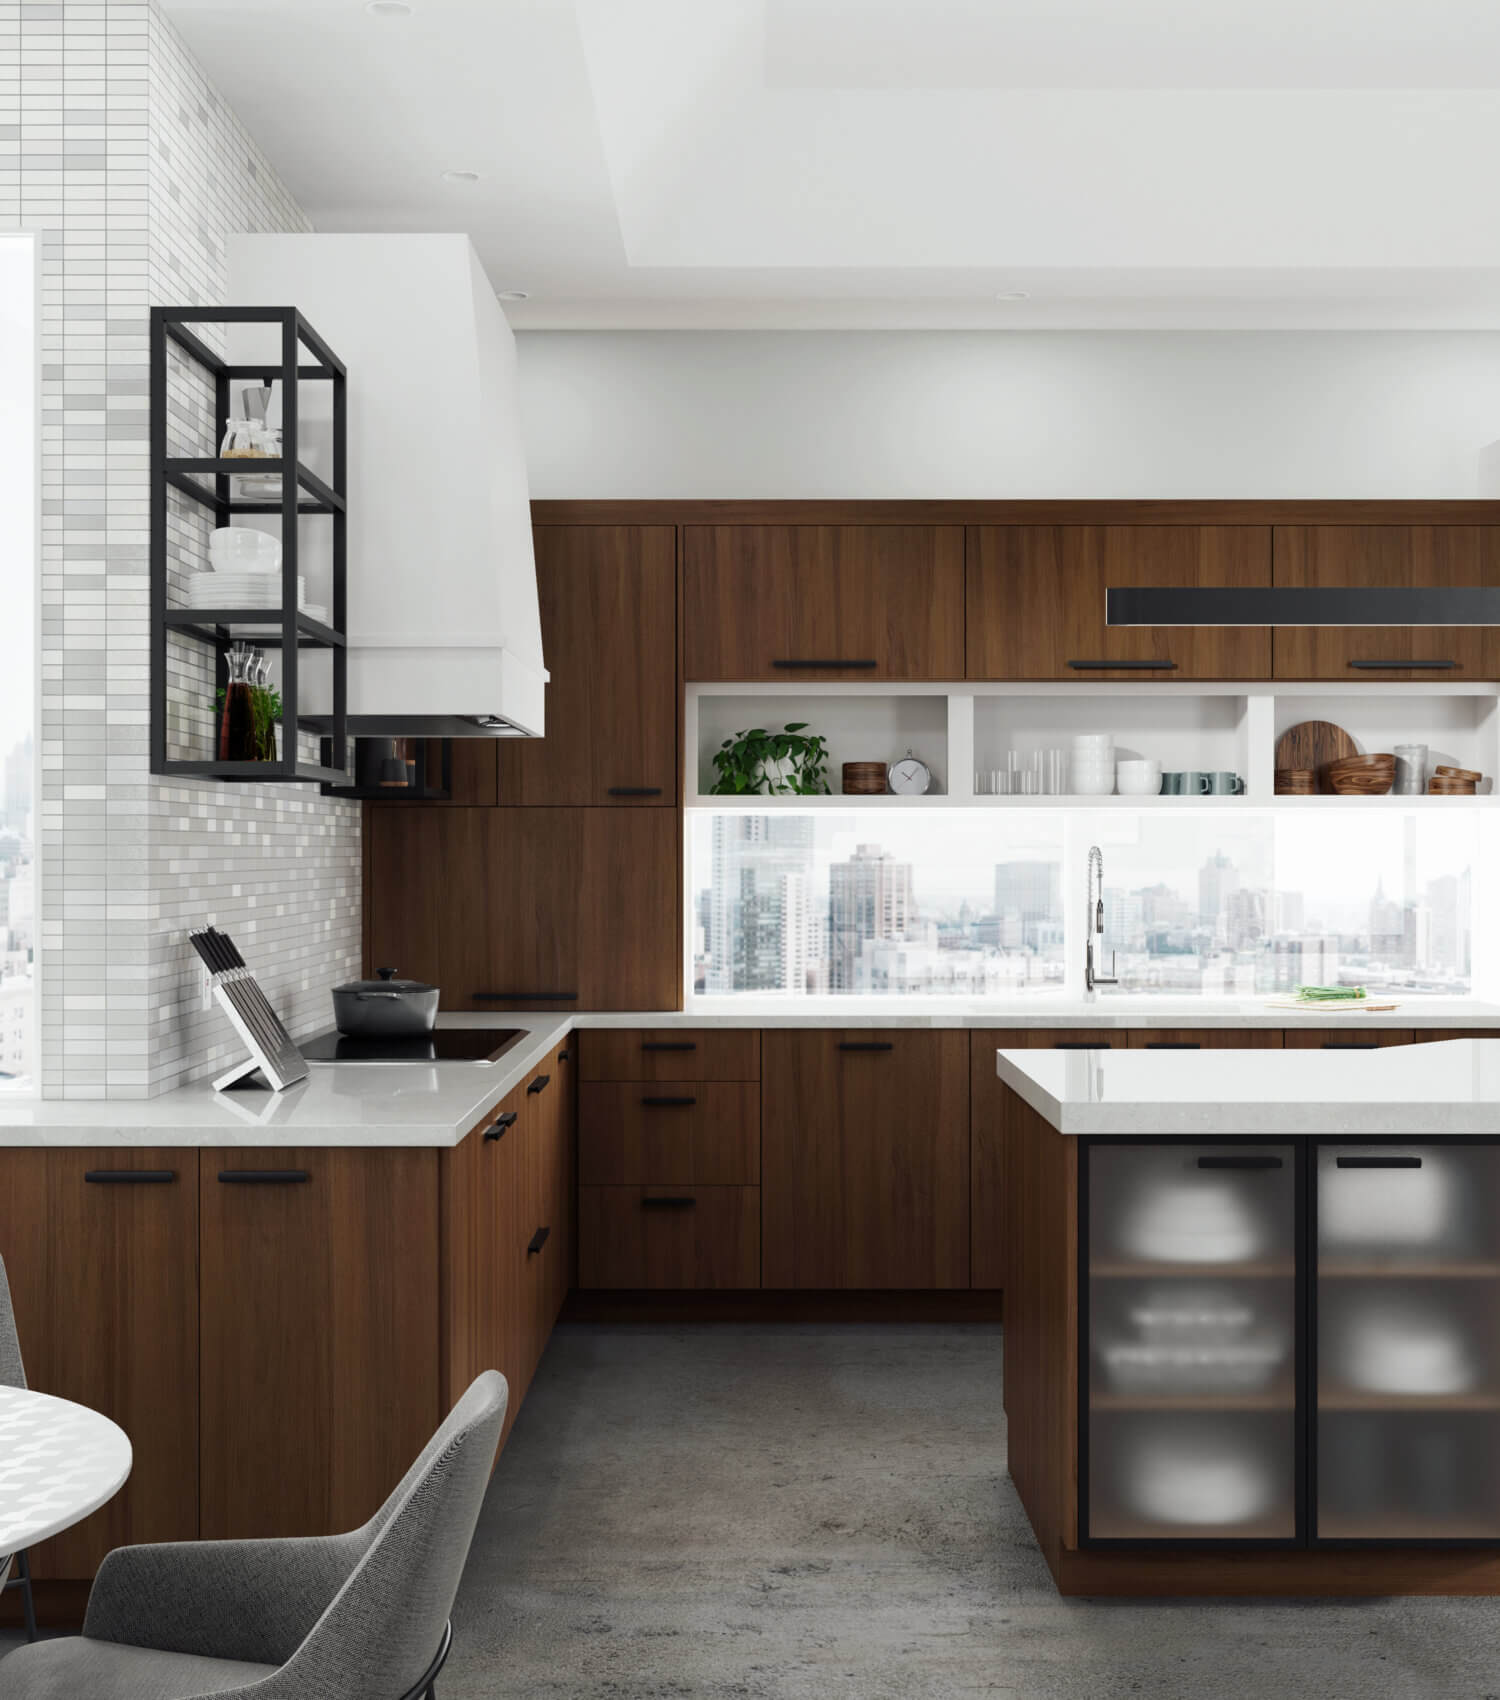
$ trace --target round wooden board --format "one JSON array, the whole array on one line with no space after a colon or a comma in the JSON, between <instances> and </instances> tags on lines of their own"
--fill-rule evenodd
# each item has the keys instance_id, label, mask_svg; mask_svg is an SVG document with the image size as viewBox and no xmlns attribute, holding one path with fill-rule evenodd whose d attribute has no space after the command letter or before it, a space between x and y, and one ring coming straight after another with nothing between
<instances>
[{"instance_id":1,"label":"round wooden board","mask_svg":"<svg viewBox=\"0 0 1500 1700\"><path fill-rule=\"evenodd\" d=\"M1359 753L1352 737L1336 724L1320 721L1306 721L1289 728L1277 742L1274 763L1276 769L1312 769L1317 775L1318 790L1329 795L1331 790L1324 777L1324 769L1327 764Z\"/></svg>"}]
</instances>

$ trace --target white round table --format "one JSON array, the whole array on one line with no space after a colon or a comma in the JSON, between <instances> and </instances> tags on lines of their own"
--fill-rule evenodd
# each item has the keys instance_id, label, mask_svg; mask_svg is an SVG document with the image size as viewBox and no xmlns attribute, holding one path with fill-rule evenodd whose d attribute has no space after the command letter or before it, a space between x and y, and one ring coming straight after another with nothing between
<instances>
[{"instance_id":1,"label":"white round table","mask_svg":"<svg viewBox=\"0 0 1500 1700\"><path fill-rule=\"evenodd\" d=\"M85 1406L37 1392L0 1386L0 1557L23 1550L79 1522L111 1498L128 1477L132 1462L131 1442L115 1423Z\"/></svg>"}]
</instances>

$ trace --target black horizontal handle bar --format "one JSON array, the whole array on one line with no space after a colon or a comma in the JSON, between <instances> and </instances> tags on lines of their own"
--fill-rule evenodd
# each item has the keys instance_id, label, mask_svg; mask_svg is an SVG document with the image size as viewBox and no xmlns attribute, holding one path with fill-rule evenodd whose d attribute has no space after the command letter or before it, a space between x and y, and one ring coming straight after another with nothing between
<instances>
[{"instance_id":1,"label":"black horizontal handle bar","mask_svg":"<svg viewBox=\"0 0 1500 1700\"><path fill-rule=\"evenodd\" d=\"M641 1051L646 1052L693 1052L698 1048L696 1041L646 1041L641 1043Z\"/></svg>"},{"instance_id":2,"label":"black horizontal handle bar","mask_svg":"<svg viewBox=\"0 0 1500 1700\"><path fill-rule=\"evenodd\" d=\"M1106 625L1110 627L1278 626L1385 627L1500 626L1500 587L1481 586L1385 587L1215 586L1106 588Z\"/></svg>"},{"instance_id":3,"label":"black horizontal handle bar","mask_svg":"<svg viewBox=\"0 0 1500 1700\"><path fill-rule=\"evenodd\" d=\"M1169 660L1091 660L1069 659L1065 665L1074 670L1176 670L1177 662Z\"/></svg>"},{"instance_id":4,"label":"black horizontal handle bar","mask_svg":"<svg viewBox=\"0 0 1500 1700\"><path fill-rule=\"evenodd\" d=\"M227 1184L287 1184L308 1182L311 1178L310 1172L303 1169L258 1169L254 1170L225 1170L218 1173L219 1182Z\"/></svg>"},{"instance_id":5,"label":"black horizontal handle bar","mask_svg":"<svg viewBox=\"0 0 1500 1700\"><path fill-rule=\"evenodd\" d=\"M527 1248L528 1255L539 1253L547 1242L550 1234L550 1227L544 1226L537 1229L528 1243Z\"/></svg>"},{"instance_id":6,"label":"black horizontal handle bar","mask_svg":"<svg viewBox=\"0 0 1500 1700\"><path fill-rule=\"evenodd\" d=\"M175 1180L177 1174L173 1169L158 1170L90 1170L85 1172L84 1179L86 1183L101 1184L166 1184Z\"/></svg>"},{"instance_id":7,"label":"black horizontal handle bar","mask_svg":"<svg viewBox=\"0 0 1500 1700\"><path fill-rule=\"evenodd\" d=\"M483 1138L487 1141L492 1141L500 1139L508 1128L515 1124L518 1119L517 1112L504 1112L484 1131Z\"/></svg>"},{"instance_id":8,"label":"black horizontal handle bar","mask_svg":"<svg viewBox=\"0 0 1500 1700\"><path fill-rule=\"evenodd\" d=\"M1422 1160L1419 1156L1401 1155L1389 1156L1337 1156L1336 1167L1351 1169L1419 1169L1422 1165Z\"/></svg>"},{"instance_id":9,"label":"black horizontal handle bar","mask_svg":"<svg viewBox=\"0 0 1500 1700\"><path fill-rule=\"evenodd\" d=\"M1415 669L1436 670L1454 670L1458 664L1452 659L1394 659L1390 660L1372 659L1351 659L1346 663L1350 668L1367 670Z\"/></svg>"},{"instance_id":10,"label":"black horizontal handle bar","mask_svg":"<svg viewBox=\"0 0 1500 1700\"><path fill-rule=\"evenodd\" d=\"M794 658L773 660L773 667L785 670L809 670L832 669L871 670L878 666L878 660L871 658Z\"/></svg>"},{"instance_id":11,"label":"black horizontal handle bar","mask_svg":"<svg viewBox=\"0 0 1500 1700\"><path fill-rule=\"evenodd\" d=\"M1282 1157L1265 1154L1254 1154L1232 1155L1200 1155L1197 1160L1198 1168L1216 1170L1275 1170L1284 1166Z\"/></svg>"},{"instance_id":12,"label":"black horizontal handle bar","mask_svg":"<svg viewBox=\"0 0 1500 1700\"><path fill-rule=\"evenodd\" d=\"M1320 1048L1327 1050L1367 1050L1379 1048L1379 1041L1323 1041Z\"/></svg>"},{"instance_id":13,"label":"black horizontal handle bar","mask_svg":"<svg viewBox=\"0 0 1500 1700\"><path fill-rule=\"evenodd\" d=\"M662 788L646 786L639 787L621 786L610 786L607 791L607 795L621 797L634 797L657 796L662 795Z\"/></svg>"},{"instance_id":14,"label":"black horizontal handle bar","mask_svg":"<svg viewBox=\"0 0 1500 1700\"><path fill-rule=\"evenodd\" d=\"M894 1050L894 1043L886 1041L842 1041L837 1044L840 1051L864 1053L887 1052Z\"/></svg>"},{"instance_id":15,"label":"black horizontal handle bar","mask_svg":"<svg viewBox=\"0 0 1500 1700\"><path fill-rule=\"evenodd\" d=\"M644 1197L639 1201L642 1209L681 1209L693 1207L696 1203L696 1197L689 1195L657 1195Z\"/></svg>"},{"instance_id":16,"label":"black horizontal handle bar","mask_svg":"<svg viewBox=\"0 0 1500 1700\"><path fill-rule=\"evenodd\" d=\"M580 994L576 991L548 991L523 990L519 991L481 991L473 993L474 1001L576 1001Z\"/></svg>"},{"instance_id":17,"label":"black horizontal handle bar","mask_svg":"<svg viewBox=\"0 0 1500 1700\"><path fill-rule=\"evenodd\" d=\"M1194 1050L1202 1048L1200 1042L1188 1041L1147 1041L1142 1048L1149 1049Z\"/></svg>"},{"instance_id":18,"label":"black horizontal handle bar","mask_svg":"<svg viewBox=\"0 0 1500 1700\"><path fill-rule=\"evenodd\" d=\"M1113 1041L1058 1041L1052 1043L1052 1049L1075 1051L1109 1049L1115 1048Z\"/></svg>"},{"instance_id":19,"label":"black horizontal handle bar","mask_svg":"<svg viewBox=\"0 0 1500 1700\"><path fill-rule=\"evenodd\" d=\"M698 1099L694 1096L646 1096L641 1099L642 1106L651 1107L687 1107L696 1106Z\"/></svg>"},{"instance_id":20,"label":"black horizontal handle bar","mask_svg":"<svg viewBox=\"0 0 1500 1700\"><path fill-rule=\"evenodd\" d=\"M541 1075L529 1083L527 1090L527 1095L535 1095L540 1093L546 1088L550 1081L550 1075Z\"/></svg>"}]
</instances>

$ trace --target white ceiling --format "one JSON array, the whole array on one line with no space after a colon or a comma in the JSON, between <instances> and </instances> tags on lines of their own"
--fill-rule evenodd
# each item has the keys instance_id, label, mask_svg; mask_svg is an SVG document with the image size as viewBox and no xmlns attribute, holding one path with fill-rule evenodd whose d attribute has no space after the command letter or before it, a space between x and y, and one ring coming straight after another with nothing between
<instances>
[{"instance_id":1,"label":"white ceiling","mask_svg":"<svg viewBox=\"0 0 1500 1700\"><path fill-rule=\"evenodd\" d=\"M361 0L164 0L165 10L321 230L468 230L497 288L530 292L507 311L518 326L1500 327L1500 7L1491 0L413 0L410 16L372 17ZM448 168L478 170L477 185L442 181Z\"/></svg>"}]
</instances>

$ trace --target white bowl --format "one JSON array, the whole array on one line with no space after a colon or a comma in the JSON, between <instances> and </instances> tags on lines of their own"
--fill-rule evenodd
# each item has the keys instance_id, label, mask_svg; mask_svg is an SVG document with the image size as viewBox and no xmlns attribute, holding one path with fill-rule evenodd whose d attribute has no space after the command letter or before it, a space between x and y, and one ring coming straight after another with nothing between
<instances>
[{"instance_id":1,"label":"white bowl","mask_svg":"<svg viewBox=\"0 0 1500 1700\"><path fill-rule=\"evenodd\" d=\"M249 569L263 571L275 571L280 567L282 556L282 542L271 534L249 527L221 527L212 532L209 538L209 556L214 570Z\"/></svg>"},{"instance_id":2,"label":"white bowl","mask_svg":"<svg viewBox=\"0 0 1500 1700\"><path fill-rule=\"evenodd\" d=\"M1127 1256L1150 1261L1209 1264L1242 1262L1264 1252L1262 1232L1240 1189L1217 1178L1193 1176L1171 1181L1159 1179L1133 1197L1121 1223L1121 1245Z\"/></svg>"},{"instance_id":3,"label":"white bowl","mask_svg":"<svg viewBox=\"0 0 1500 1700\"><path fill-rule=\"evenodd\" d=\"M1184 1432L1165 1427L1133 1437L1126 1457L1118 1460L1114 1475L1138 1516L1155 1523L1200 1526L1245 1524L1265 1515L1275 1500L1275 1487L1270 1454L1253 1451L1234 1433L1217 1434L1200 1430Z\"/></svg>"},{"instance_id":4,"label":"white bowl","mask_svg":"<svg viewBox=\"0 0 1500 1700\"><path fill-rule=\"evenodd\" d=\"M1404 1295L1385 1294L1349 1318L1335 1338L1336 1361L1345 1384L1364 1392L1396 1395L1454 1396L1473 1389L1480 1370L1462 1334L1436 1306Z\"/></svg>"},{"instance_id":5,"label":"white bowl","mask_svg":"<svg viewBox=\"0 0 1500 1700\"><path fill-rule=\"evenodd\" d=\"M1109 795L1114 793L1114 776L1109 771L1099 775L1081 773L1075 768L1070 775L1070 792L1076 795Z\"/></svg>"},{"instance_id":6,"label":"white bowl","mask_svg":"<svg viewBox=\"0 0 1500 1700\"><path fill-rule=\"evenodd\" d=\"M1108 734L1088 735L1075 735L1071 741L1071 747L1075 753L1112 753L1114 746L1113 736Z\"/></svg>"},{"instance_id":7,"label":"white bowl","mask_svg":"<svg viewBox=\"0 0 1500 1700\"><path fill-rule=\"evenodd\" d=\"M1161 791L1161 764L1152 760L1128 760L1116 763L1116 778L1119 792L1123 795L1155 795Z\"/></svg>"}]
</instances>

